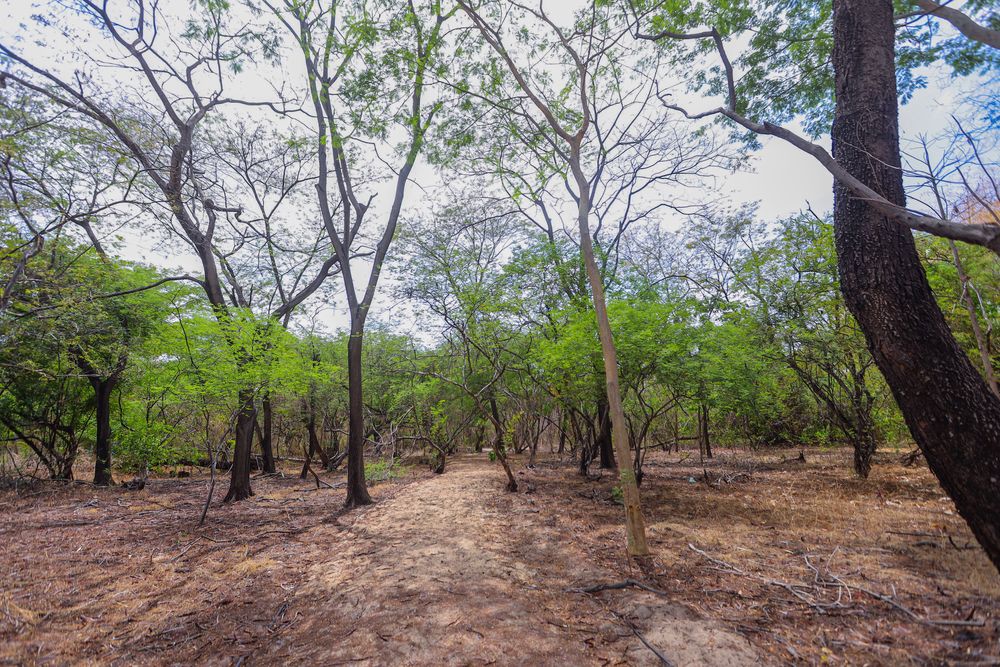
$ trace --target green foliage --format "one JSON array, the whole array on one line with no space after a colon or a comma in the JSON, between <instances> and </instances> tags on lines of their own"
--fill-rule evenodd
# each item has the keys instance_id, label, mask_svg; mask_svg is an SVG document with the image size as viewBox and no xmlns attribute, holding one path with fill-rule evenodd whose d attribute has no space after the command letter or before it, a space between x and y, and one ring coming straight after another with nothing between
<instances>
[{"instance_id":1,"label":"green foliage","mask_svg":"<svg viewBox=\"0 0 1000 667\"><path fill-rule=\"evenodd\" d=\"M611 490L611 497L614 502L620 505L624 505L624 497L622 487L619 485L614 485Z\"/></svg>"},{"instance_id":2,"label":"green foliage","mask_svg":"<svg viewBox=\"0 0 1000 667\"><path fill-rule=\"evenodd\" d=\"M738 111L755 120L782 123L801 116L808 133L816 137L829 131L833 119L834 85L831 58L833 44L831 1L781 0L766 2L734 2L730 0L682 0L666 3L643 0L623 0L643 16L642 31L651 35L665 30L684 33L713 27L720 32L737 72ZM933 16L913 16L897 34L897 79L900 98L904 103L927 84L923 67L940 61L957 76L995 73L1000 65L1000 56L995 49L956 34L950 26L942 32L941 21ZM666 39L659 42L677 64L691 71L690 86L720 100L726 96L726 81L712 39L685 41ZM1000 16L986 0L965 2L962 9L988 26L1000 26ZM918 9L913 0L896 0L897 15L911 14Z\"/></svg>"},{"instance_id":3,"label":"green foliage","mask_svg":"<svg viewBox=\"0 0 1000 667\"><path fill-rule=\"evenodd\" d=\"M409 471L407 467L397 464L394 460L381 459L366 461L365 468L365 479L371 482L386 481L397 478L404 477Z\"/></svg>"}]
</instances>

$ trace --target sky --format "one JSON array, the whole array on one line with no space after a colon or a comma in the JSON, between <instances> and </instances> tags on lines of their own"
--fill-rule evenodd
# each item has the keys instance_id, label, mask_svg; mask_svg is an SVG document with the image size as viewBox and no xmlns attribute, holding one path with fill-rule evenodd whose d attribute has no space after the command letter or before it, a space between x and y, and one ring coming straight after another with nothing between
<instances>
[{"instance_id":1,"label":"sky","mask_svg":"<svg viewBox=\"0 0 1000 667\"><path fill-rule=\"evenodd\" d=\"M811 157L777 138L764 137L761 150L756 151L748 169L718 178L709 186L718 190L717 195L735 207L745 203L758 202L759 215L764 219L776 219L794 214L809 206L821 213L832 208L832 177ZM901 136L906 140L922 135L933 137L946 133L951 123L950 113L961 116L968 112L967 99L977 83L973 80L955 80L942 71L927 70L928 87L916 93L911 101L900 109ZM143 261L184 271L198 271L200 266L191 252L175 255L164 251L153 236L138 230L124 232L124 242L120 252L128 259ZM31 15L50 5L46 3L8 2L0 12L0 37L5 44L17 38L20 24L30 22ZM409 187L405 203L406 210L423 211L431 206L427 195L440 180L440 175L424 163L420 163L414 173L414 183ZM347 321L342 299L338 299L331 307L316 307L319 322L328 330L344 326ZM400 308L389 293L389 280L382 283L372 311L375 319L389 317ZM64 43L56 46L64 68L74 68L76 43ZM23 41L16 46L30 56L44 60L48 54L29 42ZM550 3L546 7L555 8L554 17L569 19L572 3ZM376 202L389 200L391 184L378 188ZM684 223L676 218L665 222L667 227L676 227ZM170 0L169 8L186 6L186 2ZM296 63L286 63L290 76L295 76ZM829 137L822 137L818 142L829 149ZM257 90L257 94L266 98L268 90ZM705 101L706 108L717 103Z\"/></svg>"}]
</instances>

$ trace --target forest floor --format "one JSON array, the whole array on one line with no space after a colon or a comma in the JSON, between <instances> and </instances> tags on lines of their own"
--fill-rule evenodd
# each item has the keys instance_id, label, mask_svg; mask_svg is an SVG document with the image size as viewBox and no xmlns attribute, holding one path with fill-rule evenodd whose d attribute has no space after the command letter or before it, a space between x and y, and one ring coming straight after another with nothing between
<instances>
[{"instance_id":1,"label":"forest floor","mask_svg":"<svg viewBox=\"0 0 1000 667\"><path fill-rule=\"evenodd\" d=\"M484 454L458 456L441 476L414 467L402 478L372 486L375 506L341 512L343 488L320 488L295 477L254 479L255 497L234 505L213 505L204 528L196 527L207 485L204 477L151 479L142 492L45 483L0 492L0 664L576 665L663 664L657 653L677 665L818 664L1000 664L1000 579L925 467L902 467L898 454L882 453L868 482L852 478L847 451L807 452L805 463L792 451L759 453L726 450L702 467L696 453L649 455L642 495L654 557L632 564L623 553L622 509L615 499L611 474L582 479L570 463L547 455L532 470L515 461L521 491L505 493L502 472ZM636 580L659 592L632 587L587 593L579 589ZM322 475L334 487L343 484L342 473Z\"/></svg>"}]
</instances>

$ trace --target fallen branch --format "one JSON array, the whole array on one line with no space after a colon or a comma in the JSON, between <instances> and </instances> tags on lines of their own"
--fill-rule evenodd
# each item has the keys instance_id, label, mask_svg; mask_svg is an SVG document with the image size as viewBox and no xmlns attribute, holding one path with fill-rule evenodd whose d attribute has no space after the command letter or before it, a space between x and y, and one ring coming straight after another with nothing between
<instances>
[{"instance_id":1,"label":"fallen branch","mask_svg":"<svg viewBox=\"0 0 1000 667\"><path fill-rule=\"evenodd\" d=\"M569 592L573 592L591 594L607 590L621 590L632 587L638 588L661 596L670 597L666 592L634 579L627 579L620 582L613 583L597 584L587 587L566 589Z\"/></svg>"},{"instance_id":2,"label":"fallen branch","mask_svg":"<svg viewBox=\"0 0 1000 667\"><path fill-rule=\"evenodd\" d=\"M670 667L674 667L674 663L667 658L662 652L653 645L641 634L636 626L629 620L611 610L611 614L617 619L629 627L632 633L641 641L643 645L656 655L663 665Z\"/></svg>"},{"instance_id":3,"label":"fallen branch","mask_svg":"<svg viewBox=\"0 0 1000 667\"><path fill-rule=\"evenodd\" d=\"M916 622L932 626L969 627L983 627L986 621L977 620L930 619L922 616L889 596L878 593L871 589L854 584L849 584L839 577L830 574L824 575L810 562L808 556L804 556L806 565L814 572L814 584L791 583L773 579L754 573L747 572L731 564L714 557L689 543L688 548L730 574L736 574L787 590L800 600L822 613L831 608L844 607L841 601L842 594L845 590L850 598L851 591L864 593L902 612ZM831 603L818 602L814 593L810 594L810 589L814 592L817 587L826 588L836 588L838 592L837 600Z\"/></svg>"}]
</instances>

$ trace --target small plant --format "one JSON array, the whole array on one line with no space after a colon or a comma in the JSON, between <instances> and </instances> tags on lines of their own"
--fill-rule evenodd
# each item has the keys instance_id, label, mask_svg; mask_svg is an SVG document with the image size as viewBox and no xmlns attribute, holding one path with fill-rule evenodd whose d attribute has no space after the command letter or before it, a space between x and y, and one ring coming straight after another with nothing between
<instances>
[{"instance_id":1,"label":"small plant","mask_svg":"<svg viewBox=\"0 0 1000 667\"><path fill-rule=\"evenodd\" d=\"M404 476L408 470L404 466L394 465L393 459L382 459L380 460L370 461L365 464L365 478L370 481L386 481Z\"/></svg>"},{"instance_id":2,"label":"small plant","mask_svg":"<svg viewBox=\"0 0 1000 667\"><path fill-rule=\"evenodd\" d=\"M624 503L623 491L621 487L616 485L611 490L611 497L614 503L623 505Z\"/></svg>"}]
</instances>

